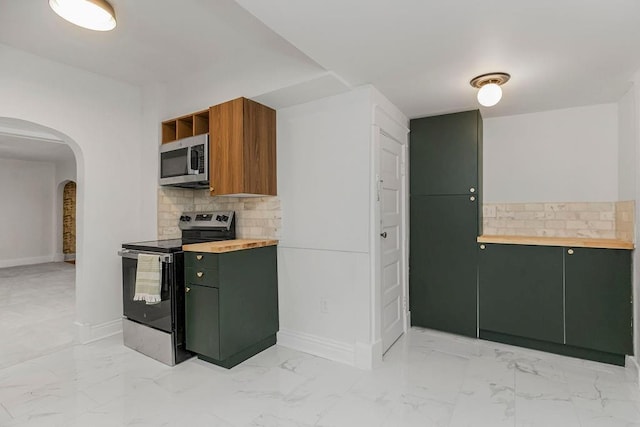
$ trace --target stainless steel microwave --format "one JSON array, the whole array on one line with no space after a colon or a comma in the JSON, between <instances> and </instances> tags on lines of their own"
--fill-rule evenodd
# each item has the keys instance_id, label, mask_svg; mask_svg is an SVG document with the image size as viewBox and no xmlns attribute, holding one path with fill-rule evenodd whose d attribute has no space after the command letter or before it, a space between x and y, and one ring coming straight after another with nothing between
<instances>
[{"instance_id":1,"label":"stainless steel microwave","mask_svg":"<svg viewBox=\"0 0 640 427\"><path fill-rule=\"evenodd\" d=\"M170 186L192 188L209 188L209 134L203 134L160 145L159 158L159 184L162 186Z\"/></svg>"}]
</instances>

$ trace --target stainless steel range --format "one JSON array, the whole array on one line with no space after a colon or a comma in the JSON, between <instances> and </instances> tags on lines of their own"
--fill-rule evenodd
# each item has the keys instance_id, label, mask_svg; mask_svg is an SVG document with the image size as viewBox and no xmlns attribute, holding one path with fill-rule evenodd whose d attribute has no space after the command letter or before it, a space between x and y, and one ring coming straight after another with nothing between
<instances>
[{"instance_id":1,"label":"stainless steel range","mask_svg":"<svg viewBox=\"0 0 640 427\"><path fill-rule=\"evenodd\" d=\"M182 232L182 239L175 239L139 242L123 244L118 254L122 256L123 276L123 332L125 345L168 365L172 366L194 356L185 349L184 266L184 255L181 245L188 244L235 239L235 213L231 211L215 211L213 212L187 212L182 214L179 221L179 227ZM160 301L152 304L134 300L139 254L149 254L158 256L160 261Z\"/></svg>"}]
</instances>

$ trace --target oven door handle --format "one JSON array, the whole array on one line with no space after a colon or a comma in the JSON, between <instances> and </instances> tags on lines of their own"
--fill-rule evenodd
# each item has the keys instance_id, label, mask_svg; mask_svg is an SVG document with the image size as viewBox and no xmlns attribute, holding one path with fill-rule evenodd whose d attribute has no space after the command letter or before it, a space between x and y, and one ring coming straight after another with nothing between
<instances>
[{"instance_id":1,"label":"oven door handle","mask_svg":"<svg viewBox=\"0 0 640 427\"><path fill-rule=\"evenodd\" d=\"M133 259L138 259L138 255L142 253L142 254L146 254L155 255L159 256L161 262L169 263L173 263L173 254L159 253L150 252L133 250L127 249L123 249L118 251L118 255L124 258Z\"/></svg>"}]
</instances>

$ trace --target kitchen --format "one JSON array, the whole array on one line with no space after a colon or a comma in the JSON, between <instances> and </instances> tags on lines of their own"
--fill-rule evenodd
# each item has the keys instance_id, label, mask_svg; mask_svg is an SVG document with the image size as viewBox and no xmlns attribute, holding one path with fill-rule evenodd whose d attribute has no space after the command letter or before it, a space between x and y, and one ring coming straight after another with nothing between
<instances>
[{"instance_id":1,"label":"kitchen","mask_svg":"<svg viewBox=\"0 0 640 427\"><path fill-rule=\"evenodd\" d=\"M324 84L322 93L335 96L278 113L279 126L298 116L300 127L278 129L278 162L279 202L282 213L281 247L283 251L278 268L293 269L291 285L280 281L280 293L287 306L299 308L285 313L280 326L298 332L298 337L324 337L317 349L329 349L343 360L373 344L368 285L370 275L369 221L369 167L363 159L368 159L370 138L368 108L374 89L346 90L338 79L308 63L286 74L287 64L297 63L301 57L288 54L242 77L219 74L215 82L204 76L185 77L165 89L154 85L141 87L101 77L2 45L3 92L13 103L1 105L0 116L24 119L59 131L69 143L78 157L79 193L79 215L77 319L79 342L85 342L117 332L121 306L120 283L120 260L115 254L123 242L156 238L158 196L156 163L160 121L245 95L271 104L258 96L305 81ZM628 100L636 96L633 90L624 98L611 99L594 114L580 109L566 111L576 125L585 122L604 126L609 147L599 152L562 144L574 129L550 139L556 121L541 122L546 147L537 146L539 158L589 161L596 165L605 162L607 173L598 174L599 180L582 167L576 171L590 185L607 184L602 201L632 200L634 164L627 163L635 149L629 130L637 120ZM496 147L493 155L485 154L485 170L494 172L493 188L487 177L485 201L511 201L488 196L497 183L509 183L513 178L499 165L512 164L511 159L499 160L504 151ZM530 179L520 184L528 189L558 188L551 174L543 186ZM485 118L485 143L490 140L490 122L509 124L509 118ZM342 222L326 212L327 206L352 213ZM572 194L585 187L573 184L557 201L574 201ZM618 120L612 111L617 109L626 126L609 126ZM535 150L525 140L513 141L521 149ZM619 187L627 193L619 199L614 185L620 172ZM545 116L522 116L525 125ZM474 92L468 86L469 108L474 108ZM320 299L327 300L328 314L321 313ZM515 78L505 86L505 103L508 99L507 88L518 83ZM321 266L327 262L338 267L329 272ZM466 87L473 73L465 71ZM311 124L305 115L312 115L317 121ZM621 139L618 169L618 133ZM541 195L535 201L553 201ZM240 11L227 5L237 15Z\"/></svg>"}]
</instances>

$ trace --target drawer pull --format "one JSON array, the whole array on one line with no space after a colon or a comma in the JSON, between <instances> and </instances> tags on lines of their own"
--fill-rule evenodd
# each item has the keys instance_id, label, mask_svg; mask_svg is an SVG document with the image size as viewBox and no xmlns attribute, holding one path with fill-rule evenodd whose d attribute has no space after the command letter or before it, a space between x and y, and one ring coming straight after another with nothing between
<instances>
[{"instance_id":1,"label":"drawer pull","mask_svg":"<svg viewBox=\"0 0 640 427\"><path fill-rule=\"evenodd\" d=\"M572 249L568 249L567 253L570 255L574 254L574 250Z\"/></svg>"},{"instance_id":2,"label":"drawer pull","mask_svg":"<svg viewBox=\"0 0 640 427\"><path fill-rule=\"evenodd\" d=\"M201 278L203 276L203 272L198 272L196 273L197 277Z\"/></svg>"},{"instance_id":3,"label":"drawer pull","mask_svg":"<svg viewBox=\"0 0 640 427\"><path fill-rule=\"evenodd\" d=\"M203 256L201 255L196 255L196 259L198 260L202 260Z\"/></svg>"},{"instance_id":4,"label":"drawer pull","mask_svg":"<svg viewBox=\"0 0 640 427\"><path fill-rule=\"evenodd\" d=\"M481 244L480 247L480 249L484 250L485 249L485 245L483 244Z\"/></svg>"}]
</instances>

